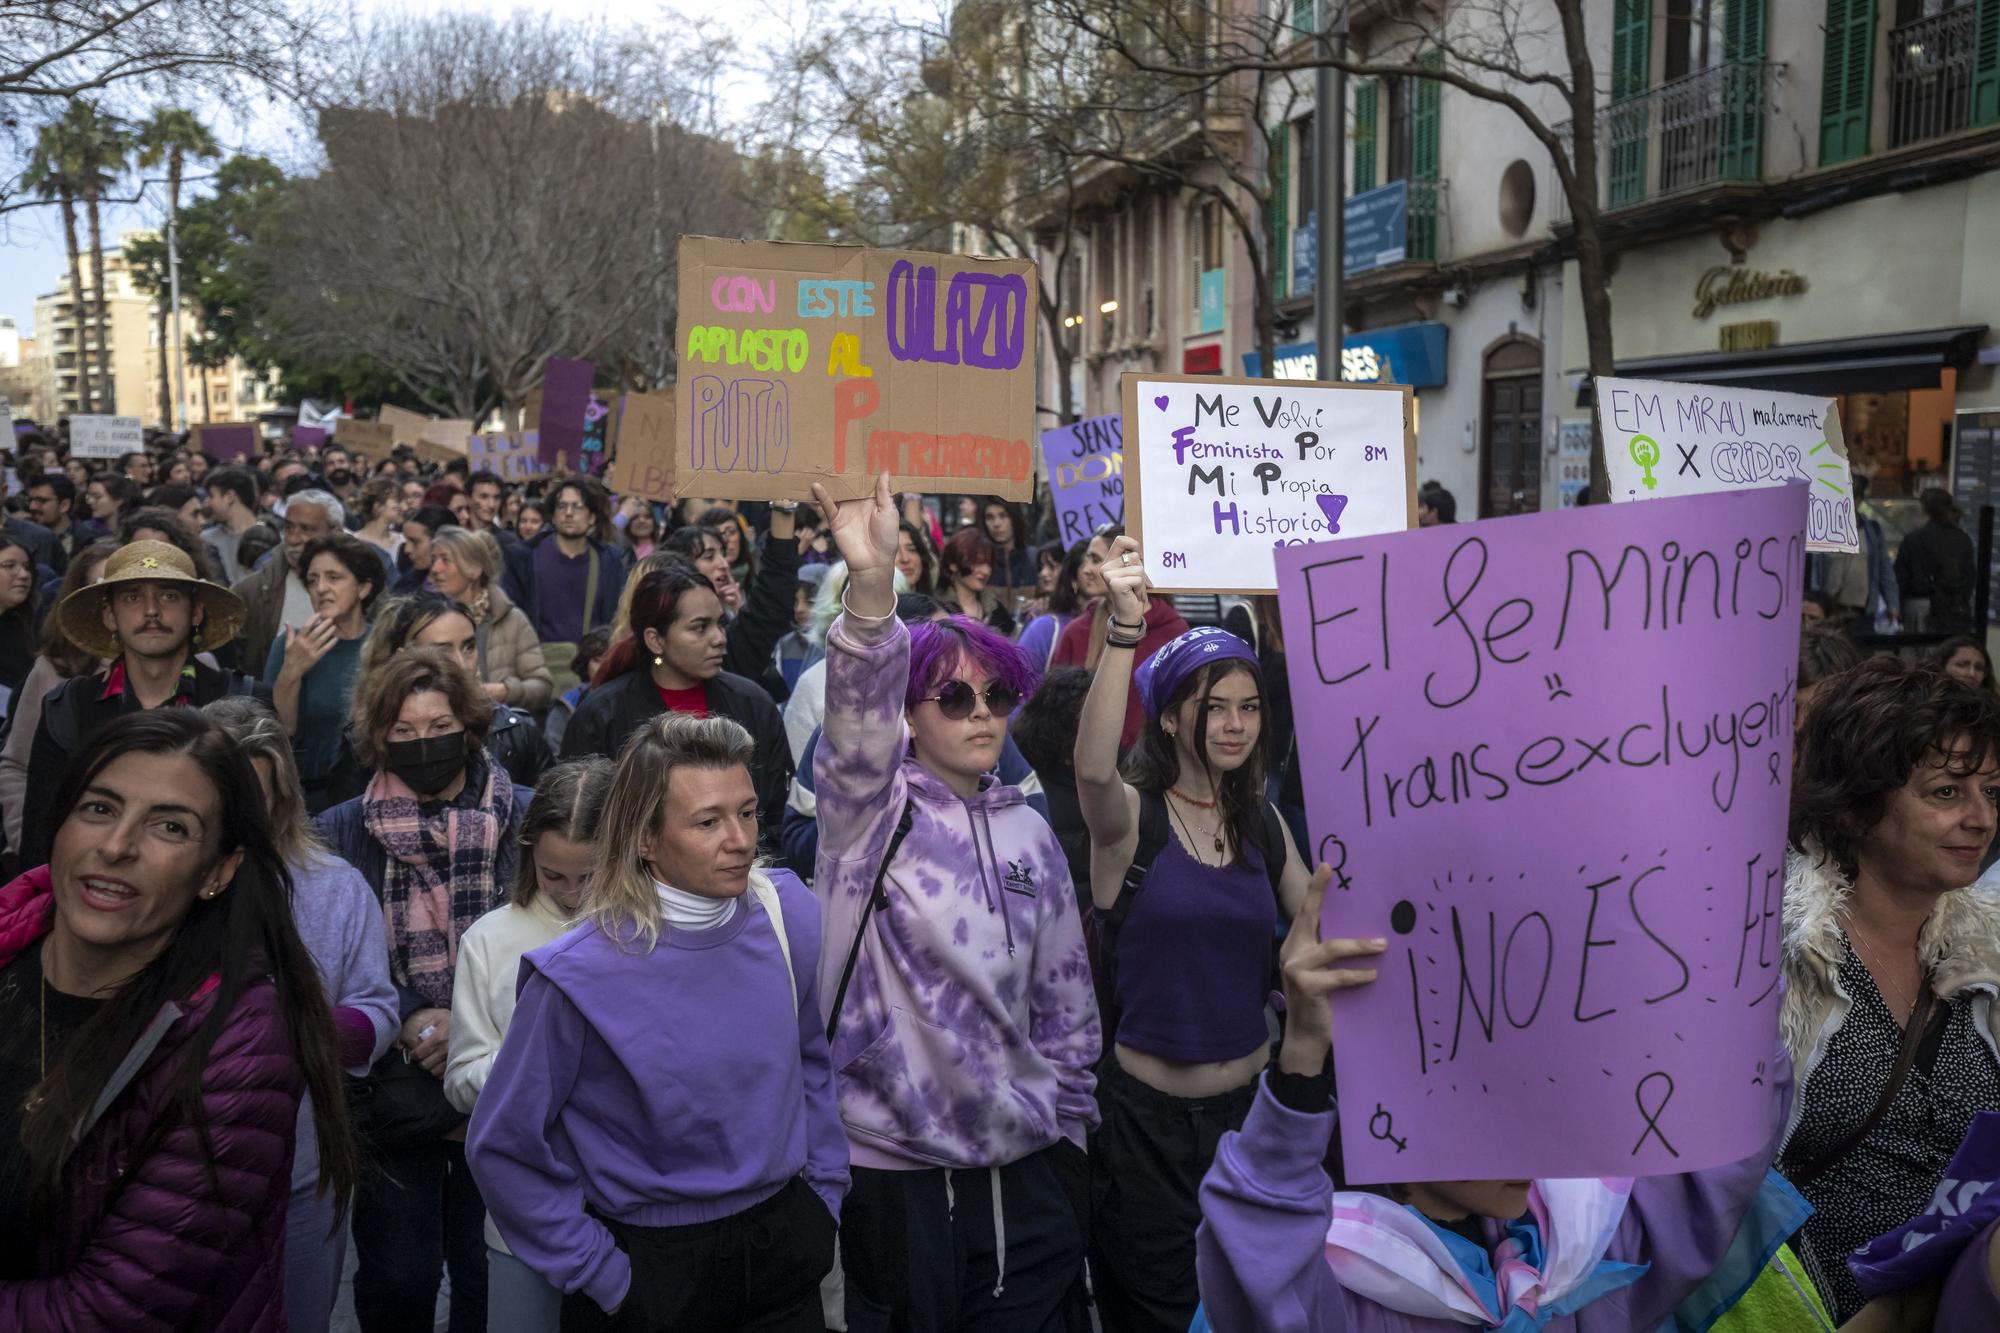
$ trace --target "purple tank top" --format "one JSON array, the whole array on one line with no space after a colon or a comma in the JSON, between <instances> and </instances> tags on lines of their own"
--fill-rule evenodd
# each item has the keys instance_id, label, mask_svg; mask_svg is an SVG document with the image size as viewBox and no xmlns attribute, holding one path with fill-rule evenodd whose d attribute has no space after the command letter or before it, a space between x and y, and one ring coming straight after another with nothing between
<instances>
[{"instance_id":1,"label":"purple tank top","mask_svg":"<svg viewBox=\"0 0 2000 1333\"><path fill-rule=\"evenodd\" d=\"M1168 837L1140 885L1118 937L1114 993L1120 1012L1116 1041L1140 1052L1187 1063L1240 1059L1269 1040L1264 1012L1271 985L1271 957L1278 916L1274 892L1256 849L1247 847L1236 865L1209 868L1194 860L1174 837Z\"/></svg>"}]
</instances>

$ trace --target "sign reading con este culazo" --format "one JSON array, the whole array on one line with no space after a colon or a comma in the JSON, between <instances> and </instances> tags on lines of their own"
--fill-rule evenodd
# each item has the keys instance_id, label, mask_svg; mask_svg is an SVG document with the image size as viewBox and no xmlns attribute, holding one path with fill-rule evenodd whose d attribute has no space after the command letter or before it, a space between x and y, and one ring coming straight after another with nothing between
<instances>
[{"instance_id":1,"label":"sign reading con este culazo","mask_svg":"<svg viewBox=\"0 0 2000 1333\"><path fill-rule=\"evenodd\" d=\"M679 253L680 372L677 387L676 483L683 494L748 499L795 499L817 480L837 499L864 496L882 471L901 489L1032 497L1036 342L1034 266L1028 261L684 236Z\"/></svg>"},{"instance_id":2,"label":"sign reading con este culazo","mask_svg":"<svg viewBox=\"0 0 2000 1333\"><path fill-rule=\"evenodd\" d=\"M1624 506L1599 506L1282 549L1276 555L1290 682L1313 846L1306 858L1333 868L1321 924L1324 937L1386 938L1375 982L1335 993L1333 1027L1345 1169L1355 1182L1633 1176L1696 1170L1747 1157L1771 1138L1785 854L1805 543L1803 487L1773 487Z\"/></svg>"}]
</instances>

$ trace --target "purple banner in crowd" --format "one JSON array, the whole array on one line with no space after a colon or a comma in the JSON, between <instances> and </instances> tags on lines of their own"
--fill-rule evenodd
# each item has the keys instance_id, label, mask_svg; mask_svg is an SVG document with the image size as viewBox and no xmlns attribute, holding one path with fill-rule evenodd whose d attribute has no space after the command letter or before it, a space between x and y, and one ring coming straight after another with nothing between
<instances>
[{"instance_id":1,"label":"purple banner in crowd","mask_svg":"<svg viewBox=\"0 0 2000 1333\"><path fill-rule=\"evenodd\" d=\"M326 439L327 433L325 429L320 427L298 426L292 431L292 441L294 448L302 450L318 450Z\"/></svg>"},{"instance_id":2,"label":"purple banner in crowd","mask_svg":"<svg viewBox=\"0 0 2000 1333\"><path fill-rule=\"evenodd\" d=\"M1354 1182L1650 1175L1699 1169L1744 1157L1768 1139L1778 998L1780 922L1806 514L1803 486L1536 514L1277 549L1279 588L1314 855L1335 870L1322 921L1323 935L1388 939L1375 983L1337 993L1333 1021L1345 1168Z\"/></svg>"},{"instance_id":3,"label":"purple banner in crowd","mask_svg":"<svg viewBox=\"0 0 2000 1333\"><path fill-rule=\"evenodd\" d=\"M548 361L541 390L539 430L540 462L547 468L557 465L559 453L564 466L579 471L586 427L586 416L591 406L591 387L595 365L588 361L555 358Z\"/></svg>"},{"instance_id":4,"label":"purple banner in crowd","mask_svg":"<svg viewBox=\"0 0 2000 1333\"><path fill-rule=\"evenodd\" d=\"M1099 525L1123 522L1122 416L1114 414L1081 420L1073 424L1042 433L1040 440L1061 542L1065 548L1088 539Z\"/></svg>"}]
</instances>

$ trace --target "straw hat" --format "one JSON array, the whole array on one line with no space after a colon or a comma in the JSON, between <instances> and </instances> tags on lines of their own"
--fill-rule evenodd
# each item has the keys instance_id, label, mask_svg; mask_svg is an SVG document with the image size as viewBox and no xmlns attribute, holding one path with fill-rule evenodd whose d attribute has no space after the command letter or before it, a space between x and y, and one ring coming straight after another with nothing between
<instances>
[{"instance_id":1,"label":"straw hat","mask_svg":"<svg viewBox=\"0 0 2000 1333\"><path fill-rule=\"evenodd\" d=\"M246 615L246 604L228 588L199 578L189 555L173 545L157 541L135 541L120 548L109 557L100 581L71 593L55 610L61 630L76 644L100 658L116 658L123 651L115 635L103 625L102 611L114 587L120 583L139 582L187 584L204 609L203 623L196 632L194 648L207 651L227 643L238 635Z\"/></svg>"}]
</instances>

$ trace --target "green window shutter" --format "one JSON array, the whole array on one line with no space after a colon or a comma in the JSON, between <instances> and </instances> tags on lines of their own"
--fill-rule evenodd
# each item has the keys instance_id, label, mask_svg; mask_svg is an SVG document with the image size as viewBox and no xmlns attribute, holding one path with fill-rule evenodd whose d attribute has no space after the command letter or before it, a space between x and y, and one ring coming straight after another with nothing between
<instances>
[{"instance_id":1,"label":"green window shutter","mask_svg":"<svg viewBox=\"0 0 2000 1333\"><path fill-rule=\"evenodd\" d=\"M1822 167L1862 157L1868 152L1876 22L1874 0L1826 0L1819 159Z\"/></svg>"},{"instance_id":2,"label":"green window shutter","mask_svg":"<svg viewBox=\"0 0 2000 1333\"><path fill-rule=\"evenodd\" d=\"M1415 105L1412 127L1411 162L1411 177L1416 180L1435 181L1439 174L1442 82L1426 78L1416 80L1414 86ZM1415 62L1419 68L1442 69L1443 57L1441 52L1431 51L1418 56Z\"/></svg>"},{"instance_id":3,"label":"green window shutter","mask_svg":"<svg viewBox=\"0 0 2000 1333\"><path fill-rule=\"evenodd\" d=\"M1765 0L1725 0L1723 37L1725 60L1722 114L1720 124L1719 175L1722 180L1757 180L1761 175L1766 7Z\"/></svg>"},{"instance_id":4,"label":"green window shutter","mask_svg":"<svg viewBox=\"0 0 2000 1333\"><path fill-rule=\"evenodd\" d=\"M1647 159L1646 144L1649 129L1645 102L1621 108L1619 102L1637 97L1650 87L1652 0L1614 0L1611 75L1611 101L1604 129L1610 139L1608 198L1612 208L1635 202L1644 197Z\"/></svg>"},{"instance_id":5,"label":"green window shutter","mask_svg":"<svg viewBox=\"0 0 2000 1333\"><path fill-rule=\"evenodd\" d=\"M1316 0L1292 0L1292 27L1299 33L1313 33L1317 31L1316 18Z\"/></svg>"},{"instance_id":6,"label":"green window shutter","mask_svg":"<svg viewBox=\"0 0 2000 1333\"><path fill-rule=\"evenodd\" d=\"M1982 125L2000 121L2000 0L1976 0L1977 6L1974 25L1971 123Z\"/></svg>"},{"instance_id":7,"label":"green window shutter","mask_svg":"<svg viewBox=\"0 0 2000 1333\"><path fill-rule=\"evenodd\" d=\"M1273 297L1282 300L1288 295L1289 245L1289 150L1292 128L1287 122L1274 128L1269 133L1269 197L1267 205L1267 235L1269 243L1266 265Z\"/></svg>"},{"instance_id":8,"label":"green window shutter","mask_svg":"<svg viewBox=\"0 0 2000 1333\"><path fill-rule=\"evenodd\" d=\"M1380 83L1372 79L1363 81L1356 86L1353 119L1353 161L1350 194L1359 193L1373 188L1376 184L1376 172Z\"/></svg>"}]
</instances>

